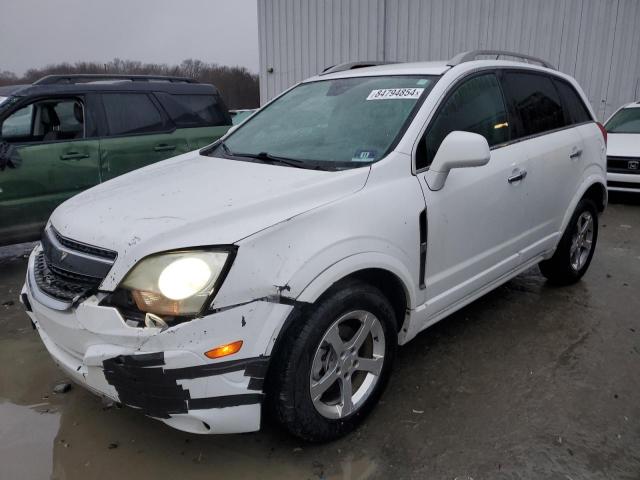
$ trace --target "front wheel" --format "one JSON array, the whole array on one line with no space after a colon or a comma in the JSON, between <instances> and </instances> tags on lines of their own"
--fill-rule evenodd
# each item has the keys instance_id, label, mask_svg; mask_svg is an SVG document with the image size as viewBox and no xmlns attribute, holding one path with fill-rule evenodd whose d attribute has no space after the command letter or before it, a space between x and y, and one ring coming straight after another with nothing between
<instances>
[{"instance_id":1,"label":"front wheel","mask_svg":"<svg viewBox=\"0 0 640 480\"><path fill-rule=\"evenodd\" d=\"M328 292L286 332L282 347L273 360L269 402L278 421L293 434L308 441L328 441L339 437L354 429L377 402L387 382L395 354L397 340L395 316L390 303L378 289L360 281L355 280L339 283Z\"/></svg>"},{"instance_id":2,"label":"front wheel","mask_svg":"<svg viewBox=\"0 0 640 480\"><path fill-rule=\"evenodd\" d=\"M541 272L551 283L559 285L567 285L577 282L587 271L594 253L598 236L598 219L596 206L591 200L583 198L578 204L568 226L561 239L553 257L539 264Z\"/></svg>"}]
</instances>

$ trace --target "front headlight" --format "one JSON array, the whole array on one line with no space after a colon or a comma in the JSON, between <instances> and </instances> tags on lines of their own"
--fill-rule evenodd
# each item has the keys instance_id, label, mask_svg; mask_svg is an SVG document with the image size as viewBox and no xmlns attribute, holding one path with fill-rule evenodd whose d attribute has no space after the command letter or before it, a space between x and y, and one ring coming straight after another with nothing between
<instances>
[{"instance_id":1,"label":"front headlight","mask_svg":"<svg viewBox=\"0 0 640 480\"><path fill-rule=\"evenodd\" d=\"M125 277L119 288L129 291L133 300L140 311L161 315L183 316L196 315L202 310L206 302L214 293L230 258L230 252L224 251L186 250L153 255L142 259Z\"/></svg>"}]
</instances>

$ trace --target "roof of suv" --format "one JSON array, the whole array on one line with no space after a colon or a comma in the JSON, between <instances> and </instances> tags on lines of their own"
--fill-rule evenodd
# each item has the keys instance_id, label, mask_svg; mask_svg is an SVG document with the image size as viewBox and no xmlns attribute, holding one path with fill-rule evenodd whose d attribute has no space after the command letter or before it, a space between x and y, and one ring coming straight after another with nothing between
<instances>
[{"instance_id":1,"label":"roof of suv","mask_svg":"<svg viewBox=\"0 0 640 480\"><path fill-rule=\"evenodd\" d=\"M454 68L458 68L464 65L464 70L475 68L482 66L530 68L545 71L550 71L547 67L522 62L502 60L474 60L476 61L453 66L444 61L417 62L405 63L392 63L351 69L322 74L313 77L308 80L369 76L384 75L441 75ZM563 76L560 72L553 70L553 73Z\"/></svg>"},{"instance_id":2,"label":"roof of suv","mask_svg":"<svg viewBox=\"0 0 640 480\"><path fill-rule=\"evenodd\" d=\"M179 77L124 75L53 75L41 79L29 85L12 85L0 87L0 96L24 96L58 94L77 94L91 92L101 92L136 91L145 92L152 91L179 94L183 93L216 95L220 93L213 84L199 83L193 80Z\"/></svg>"},{"instance_id":3,"label":"roof of suv","mask_svg":"<svg viewBox=\"0 0 640 480\"><path fill-rule=\"evenodd\" d=\"M309 79L311 81L327 78L339 78L384 75L442 75L446 72L457 67L461 70L468 70L482 66L507 67L526 67L538 70L551 71L564 77L555 67L545 60L527 55L514 52L495 50L476 50L460 53L447 61L441 61L394 63L375 61L352 62L336 65L328 68L320 74ZM489 59L484 59L480 57L496 57ZM501 57L508 58L500 61Z\"/></svg>"}]
</instances>

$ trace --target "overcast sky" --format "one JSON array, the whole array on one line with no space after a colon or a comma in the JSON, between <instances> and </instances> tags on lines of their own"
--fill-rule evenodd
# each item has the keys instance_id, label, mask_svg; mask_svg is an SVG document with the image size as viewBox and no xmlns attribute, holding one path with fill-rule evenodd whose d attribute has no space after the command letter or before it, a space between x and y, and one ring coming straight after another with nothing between
<instances>
[{"instance_id":1,"label":"overcast sky","mask_svg":"<svg viewBox=\"0 0 640 480\"><path fill-rule=\"evenodd\" d=\"M189 58L232 66L239 65L258 73L258 36L256 0L14 0L0 0L0 70L8 70L20 74L29 68L65 61L73 63L80 60L105 62L116 58L173 64Z\"/></svg>"}]
</instances>

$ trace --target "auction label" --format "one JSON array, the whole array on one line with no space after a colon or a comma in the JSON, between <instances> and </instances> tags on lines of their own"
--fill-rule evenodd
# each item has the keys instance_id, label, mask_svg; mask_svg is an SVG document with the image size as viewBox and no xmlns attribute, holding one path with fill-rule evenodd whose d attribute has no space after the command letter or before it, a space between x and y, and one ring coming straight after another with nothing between
<instances>
[{"instance_id":1,"label":"auction label","mask_svg":"<svg viewBox=\"0 0 640 480\"><path fill-rule=\"evenodd\" d=\"M367 100L376 100L399 99L418 99L423 92L425 88L392 88L388 89L380 89L372 90L366 99Z\"/></svg>"}]
</instances>

